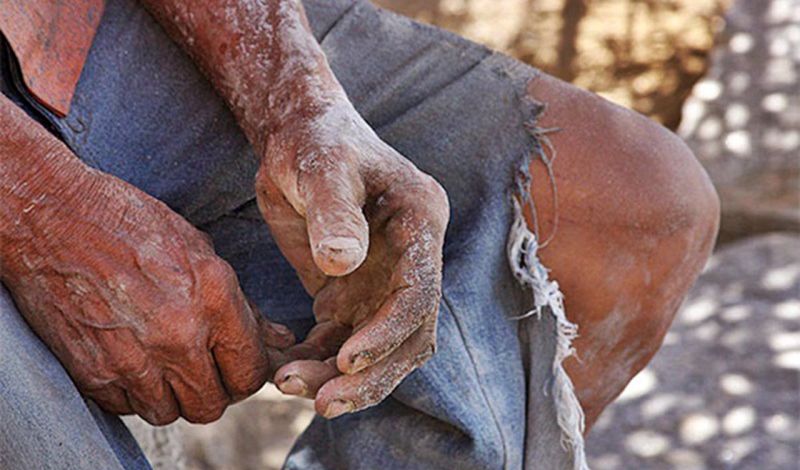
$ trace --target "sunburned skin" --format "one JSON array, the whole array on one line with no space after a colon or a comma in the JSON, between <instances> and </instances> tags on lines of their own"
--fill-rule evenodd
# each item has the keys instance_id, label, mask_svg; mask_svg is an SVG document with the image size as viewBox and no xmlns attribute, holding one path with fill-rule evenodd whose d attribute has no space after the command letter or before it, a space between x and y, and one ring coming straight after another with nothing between
<instances>
[{"instance_id":1,"label":"sunburned skin","mask_svg":"<svg viewBox=\"0 0 800 470\"><path fill-rule=\"evenodd\" d=\"M255 183L259 205L273 237L313 298L317 323L303 343L296 345L287 330L264 321L249 307L229 266L216 256L203 235L162 204L117 179L87 168L56 139L0 96L0 280L9 287L28 322L57 355L83 392L112 413L137 413L154 424L165 424L181 416L200 423L217 418L228 404L253 392L271 377L285 393L315 398L316 411L329 418L376 404L433 353L441 278L443 237L448 218L447 197L439 185L379 139L348 102L311 33L298 0L148 0L143 3L204 70L231 108L262 161ZM553 168L558 195L558 229L552 241L538 253L561 286L570 320L578 324L577 358L565 361L589 425L655 353L688 287L693 283L712 248L719 217L719 202L705 173L685 146L671 133L635 114L543 74L531 82L528 95L548 106L538 125L561 130L547 135L559 155ZM533 162L531 195L539 208L537 228L529 211L527 224L548 239L555 226L554 202L544 165Z\"/></svg>"},{"instance_id":2,"label":"sunburned skin","mask_svg":"<svg viewBox=\"0 0 800 470\"><path fill-rule=\"evenodd\" d=\"M440 296L443 238L449 215L447 196L439 184L378 138L347 99L310 30L299 0L169 0L165 1L146 0L142 2L200 66L232 109L262 162L255 183L259 207L281 251L296 270L307 291L315 298L314 311L318 323L305 342L286 351L285 364L274 377L283 392L315 398L317 412L329 418L377 404L407 375L427 360L435 350L435 326Z\"/></svg>"},{"instance_id":3,"label":"sunburned skin","mask_svg":"<svg viewBox=\"0 0 800 470\"><path fill-rule=\"evenodd\" d=\"M686 292L695 281L712 250L719 226L719 201L708 176L686 146L677 136L642 116L612 104L595 95L543 74L530 82L528 95L548 106L537 124L543 128L559 130L547 135L558 154L553 166L558 198L558 227L547 171L541 161L533 161L531 194L536 203L540 234L546 238L556 229L552 242L538 252L543 263L551 270L551 277L559 282L569 319L579 325L579 336L573 343L577 355L564 363L586 415L587 429L633 377L656 353ZM531 228L534 214L527 213Z\"/></svg>"},{"instance_id":4,"label":"sunburned skin","mask_svg":"<svg viewBox=\"0 0 800 470\"><path fill-rule=\"evenodd\" d=\"M206 423L217 419L228 405L257 391L272 374L281 355L277 348L293 345L295 339L285 327L269 324L248 305L230 265L215 255L208 238L163 204L119 179L87 167L59 141L0 94L0 280L9 288L22 315L67 369L81 392L109 411L120 414L137 413L152 424L165 424L182 416L191 422Z\"/></svg>"}]
</instances>

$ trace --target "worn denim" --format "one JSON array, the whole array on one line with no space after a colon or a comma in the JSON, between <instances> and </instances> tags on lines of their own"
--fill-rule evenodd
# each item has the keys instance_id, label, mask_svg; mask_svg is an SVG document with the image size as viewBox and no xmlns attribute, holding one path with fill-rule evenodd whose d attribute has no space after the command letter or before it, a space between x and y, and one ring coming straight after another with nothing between
<instances>
[{"instance_id":1,"label":"worn denim","mask_svg":"<svg viewBox=\"0 0 800 470\"><path fill-rule=\"evenodd\" d=\"M437 332L438 352L431 361L407 378L386 401L368 410L329 421L317 417L296 444L285 466L290 469L465 469L572 468L572 455L562 446L552 395L548 393L554 355L556 322L548 315L520 320L513 319L532 308L531 293L514 278L507 259L506 241L515 216L510 197L538 143L529 127L540 107L522 98L527 82L538 74L532 68L446 32L381 11L361 0L306 0L308 17L335 73L359 111L383 139L442 184L449 196L452 210L444 251L443 291ZM314 323L310 301L294 272L280 254L258 212L252 184L258 161L226 106L189 59L134 0L109 0L68 116L60 119L36 104L22 89L13 66L7 60L0 89L45 124L89 165L122 178L158 198L212 236L217 252L234 267L244 291L270 319L286 324L301 338ZM149 467L120 421L82 400L59 363L27 328L4 291L0 295L0 445L0 468L145 468Z\"/></svg>"}]
</instances>

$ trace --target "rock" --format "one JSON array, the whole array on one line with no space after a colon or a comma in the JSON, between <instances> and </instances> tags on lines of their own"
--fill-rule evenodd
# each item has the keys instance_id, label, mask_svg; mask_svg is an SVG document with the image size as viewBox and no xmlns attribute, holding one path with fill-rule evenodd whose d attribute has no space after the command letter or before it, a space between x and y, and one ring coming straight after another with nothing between
<instances>
[{"instance_id":1,"label":"rock","mask_svg":"<svg viewBox=\"0 0 800 470\"><path fill-rule=\"evenodd\" d=\"M695 87L683 110L683 120L679 132L687 141L709 172L721 196L723 217L721 240L726 241L752 234L781 230L800 231L800 84L800 0L736 0L727 14L722 42L712 55L710 72Z\"/></svg>"},{"instance_id":2,"label":"rock","mask_svg":"<svg viewBox=\"0 0 800 470\"><path fill-rule=\"evenodd\" d=\"M793 234L770 234L731 244L716 254L688 297L661 349L649 366L632 381L617 401L606 410L587 439L593 469L745 469L796 470L800 457L800 277L800 236Z\"/></svg>"}]
</instances>

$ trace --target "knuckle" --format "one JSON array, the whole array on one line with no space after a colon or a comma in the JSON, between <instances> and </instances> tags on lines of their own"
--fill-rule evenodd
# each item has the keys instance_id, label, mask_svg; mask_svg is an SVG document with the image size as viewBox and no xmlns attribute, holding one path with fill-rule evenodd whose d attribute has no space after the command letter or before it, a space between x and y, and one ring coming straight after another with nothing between
<instances>
[{"instance_id":1,"label":"knuckle","mask_svg":"<svg viewBox=\"0 0 800 470\"><path fill-rule=\"evenodd\" d=\"M185 323L169 325L152 333L148 339L150 344L157 350L168 351L171 357L188 358L195 352L201 342L207 335L203 330L202 324L194 321Z\"/></svg>"},{"instance_id":2,"label":"knuckle","mask_svg":"<svg viewBox=\"0 0 800 470\"><path fill-rule=\"evenodd\" d=\"M448 199L447 192L438 181L426 173L416 170L411 180L407 197L413 202L418 215L423 217L426 221L430 222L437 232L443 232L450 217L450 204ZM415 201L425 201L423 204Z\"/></svg>"},{"instance_id":3,"label":"knuckle","mask_svg":"<svg viewBox=\"0 0 800 470\"><path fill-rule=\"evenodd\" d=\"M442 185L434 178L432 176L423 173L423 177L425 186L427 190L430 194L433 200L440 203L447 203L448 197L446 192Z\"/></svg>"},{"instance_id":4,"label":"knuckle","mask_svg":"<svg viewBox=\"0 0 800 470\"><path fill-rule=\"evenodd\" d=\"M267 167L265 164L261 164L256 174L255 179L255 188L257 193L260 194L266 193L268 191L269 183L269 172Z\"/></svg>"},{"instance_id":5,"label":"knuckle","mask_svg":"<svg viewBox=\"0 0 800 470\"><path fill-rule=\"evenodd\" d=\"M258 391L268 379L266 367L265 369L254 370L246 374L240 375L232 380L229 378L227 385L228 393L230 393L233 401L240 401L252 395Z\"/></svg>"},{"instance_id":6,"label":"knuckle","mask_svg":"<svg viewBox=\"0 0 800 470\"><path fill-rule=\"evenodd\" d=\"M206 424L214 422L221 418L227 408L228 403L223 401L213 402L202 407L202 408L188 409L184 411L184 418L188 421L195 424Z\"/></svg>"},{"instance_id":7,"label":"knuckle","mask_svg":"<svg viewBox=\"0 0 800 470\"><path fill-rule=\"evenodd\" d=\"M152 365L145 354L137 353L135 354L123 354L118 357L114 365L114 369L119 373L120 377L126 380L138 381L144 379L152 373L153 369Z\"/></svg>"},{"instance_id":8,"label":"knuckle","mask_svg":"<svg viewBox=\"0 0 800 470\"><path fill-rule=\"evenodd\" d=\"M328 179L332 172L342 169L342 162L336 162L325 152L309 152L297 157L296 164L296 169L298 181L301 185L307 183L313 183L322 179Z\"/></svg>"},{"instance_id":9,"label":"knuckle","mask_svg":"<svg viewBox=\"0 0 800 470\"><path fill-rule=\"evenodd\" d=\"M430 175L424 174L425 183L425 187L428 194L428 202L437 219L441 222L446 222L449 217L450 206L449 205L449 199L447 193L441 184Z\"/></svg>"},{"instance_id":10,"label":"knuckle","mask_svg":"<svg viewBox=\"0 0 800 470\"><path fill-rule=\"evenodd\" d=\"M200 284L200 290L204 298L207 307L213 310L226 310L231 308L236 304L237 296L239 292L238 279L232 267L227 262L215 256L205 260L201 265L199 269L199 278L202 280Z\"/></svg>"},{"instance_id":11,"label":"knuckle","mask_svg":"<svg viewBox=\"0 0 800 470\"><path fill-rule=\"evenodd\" d=\"M178 412L165 404L160 404L140 413L139 416L153 426L165 426L177 420L179 416Z\"/></svg>"},{"instance_id":12,"label":"knuckle","mask_svg":"<svg viewBox=\"0 0 800 470\"><path fill-rule=\"evenodd\" d=\"M219 257L214 256L208 258L203 262L202 269L204 277L209 281L216 281L224 285L236 277L235 273L230 265Z\"/></svg>"}]
</instances>

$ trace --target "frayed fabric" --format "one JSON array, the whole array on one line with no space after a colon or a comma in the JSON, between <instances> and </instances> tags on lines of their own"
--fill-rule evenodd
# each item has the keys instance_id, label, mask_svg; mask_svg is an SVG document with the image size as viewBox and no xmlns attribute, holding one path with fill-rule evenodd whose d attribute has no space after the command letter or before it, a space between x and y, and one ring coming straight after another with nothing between
<instances>
[{"instance_id":1,"label":"frayed fabric","mask_svg":"<svg viewBox=\"0 0 800 470\"><path fill-rule=\"evenodd\" d=\"M574 470L588 470L584 441L585 421L584 413L575 393L573 384L563 365L564 360L576 353L571 343L578 335L578 326L567 319L563 301L563 295L557 282L549 278L549 272L538 258L539 236L528 228L522 208L529 203L536 219L536 210L528 189L532 180L528 169L531 156L527 156L519 170L516 195L512 197L514 216L507 243L507 255L511 269L518 282L533 291L533 309L513 319L527 321L540 320L545 312L551 315L556 324L555 353L551 368L552 381L543 384L545 396L553 396L557 422L561 432L561 443L564 450L571 453ZM535 122L530 122L526 125L531 135L536 139L536 148L534 152L546 165L555 197L555 183L552 168L555 152L545 133L552 130L542 130L535 126ZM544 244L552 240L558 225L554 224L554 229ZM541 147L542 143L551 151L550 159ZM534 230L538 233L538 220L533 220ZM554 202L555 217L557 221L557 207ZM542 109L537 106L537 116Z\"/></svg>"},{"instance_id":2,"label":"frayed fabric","mask_svg":"<svg viewBox=\"0 0 800 470\"><path fill-rule=\"evenodd\" d=\"M550 280L547 270L537 257L538 245L536 237L527 227L519 201L514 199L515 218L509 236L507 250L512 271L519 282L533 291L534 308L515 319L521 320L535 318L540 319L545 310L550 313L556 322L556 350L552 368L553 383L545 385L544 395L552 393L555 403L557 420L562 433L562 446L568 451L572 452L574 470L588 470L588 464L586 460L583 434L585 429L585 420L584 413L575 393L573 384L563 365L563 361L575 353L572 342L577 336L578 326L568 320L563 304L563 296L556 281Z\"/></svg>"}]
</instances>

